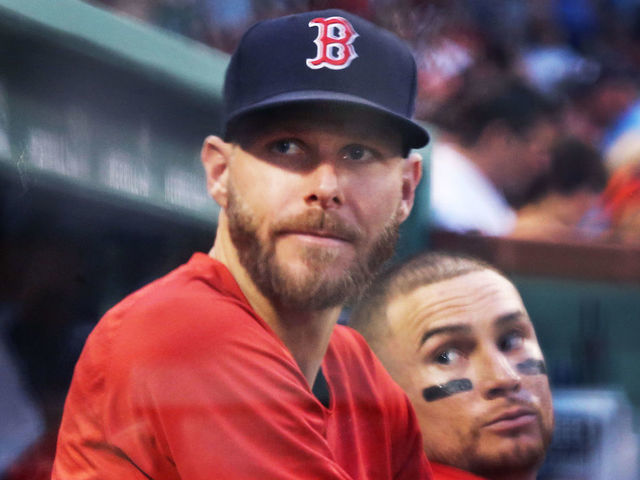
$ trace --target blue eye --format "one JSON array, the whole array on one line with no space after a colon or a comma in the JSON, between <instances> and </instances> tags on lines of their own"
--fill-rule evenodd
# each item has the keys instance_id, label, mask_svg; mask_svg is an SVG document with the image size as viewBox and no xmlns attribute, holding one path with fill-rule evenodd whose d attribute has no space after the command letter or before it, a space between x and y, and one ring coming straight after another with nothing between
<instances>
[{"instance_id":1,"label":"blue eye","mask_svg":"<svg viewBox=\"0 0 640 480\"><path fill-rule=\"evenodd\" d=\"M288 139L284 139L273 142L270 147L273 152L284 155L293 155L301 152L301 148L295 141Z\"/></svg>"},{"instance_id":2,"label":"blue eye","mask_svg":"<svg viewBox=\"0 0 640 480\"><path fill-rule=\"evenodd\" d=\"M522 347L524 341L524 337L521 332L515 331L508 333L499 339L498 344L498 348L503 352L509 352Z\"/></svg>"},{"instance_id":3,"label":"blue eye","mask_svg":"<svg viewBox=\"0 0 640 480\"><path fill-rule=\"evenodd\" d=\"M345 160L355 162L366 162L373 161L379 158L380 156L378 153L360 144L354 144L346 146L343 150L342 158Z\"/></svg>"}]
</instances>

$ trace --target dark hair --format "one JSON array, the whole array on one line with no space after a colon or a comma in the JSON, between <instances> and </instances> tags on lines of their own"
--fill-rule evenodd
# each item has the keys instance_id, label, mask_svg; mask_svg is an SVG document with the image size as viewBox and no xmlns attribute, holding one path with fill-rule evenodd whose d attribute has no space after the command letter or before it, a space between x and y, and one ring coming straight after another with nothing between
<instances>
[{"instance_id":1,"label":"dark hair","mask_svg":"<svg viewBox=\"0 0 640 480\"><path fill-rule=\"evenodd\" d=\"M349 320L349 325L359 331L371 345L373 349L377 351L377 344L386 337L388 327L386 319L386 307L397 296L406 294L419 287L437 283L473 272L487 270L493 271L507 279L506 275L495 267L479 259L467 255L444 252L430 252L417 255L404 263L393 265L378 276L374 283L370 286L352 311Z\"/></svg>"},{"instance_id":2,"label":"dark hair","mask_svg":"<svg viewBox=\"0 0 640 480\"><path fill-rule=\"evenodd\" d=\"M578 105L588 105L593 98L598 96L599 91L612 89L637 89L640 85L638 70L627 62L621 60L619 56L611 57L605 56L597 58L588 59L578 71L570 74L558 84L558 92L567 102Z\"/></svg>"},{"instance_id":3,"label":"dark hair","mask_svg":"<svg viewBox=\"0 0 640 480\"><path fill-rule=\"evenodd\" d=\"M603 189L607 180L607 174L600 153L593 147L576 138L569 137L559 140L553 147L551 153L550 185L551 189L564 193L571 193L580 188L587 188L594 191L599 191Z\"/></svg>"},{"instance_id":4,"label":"dark hair","mask_svg":"<svg viewBox=\"0 0 640 480\"><path fill-rule=\"evenodd\" d=\"M558 139L551 148L551 160L550 167L547 173L539 178L532 186L527 197L530 201L534 201L551 192L569 195L581 189L586 189L596 192L602 191L606 184L608 176L601 154L593 147L574 137L569 136Z\"/></svg>"},{"instance_id":5,"label":"dark hair","mask_svg":"<svg viewBox=\"0 0 640 480\"><path fill-rule=\"evenodd\" d=\"M471 145L475 144L486 127L494 122L499 121L503 123L516 134L521 136L527 133L541 118L552 115L555 110L555 106L541 95L520 81L512 79L507 81L477 82L461 88L460 92L445 104L435 116L434 122L444 129L459 136L461 142L466 145Z\"/></svg>"}]
</instances>

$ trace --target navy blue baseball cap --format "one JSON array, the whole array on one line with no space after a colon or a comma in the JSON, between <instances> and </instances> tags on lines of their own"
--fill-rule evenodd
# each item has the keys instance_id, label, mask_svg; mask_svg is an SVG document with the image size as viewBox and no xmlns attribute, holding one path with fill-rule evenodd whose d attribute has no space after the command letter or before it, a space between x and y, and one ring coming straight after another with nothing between
<instances>
[{"instance_id":1,"label":"navy blue baseball cap","mask_svg":"<svg viewBox=\"0 0 640 480\"><path fill-rule=\"evenodd\" d=\"M407 45L394 35L357 16L341 10L332 9L290 15L257 23L245 33L232 57L226 73L224 90L225 130L233 122L250 113L283 106L316 102L355 106L381 115L400 131L408 148L418 148L428 144L429 137L425 129L411 119L414 112L416 92L416 63Z\"/></svg>"}]
</instances>

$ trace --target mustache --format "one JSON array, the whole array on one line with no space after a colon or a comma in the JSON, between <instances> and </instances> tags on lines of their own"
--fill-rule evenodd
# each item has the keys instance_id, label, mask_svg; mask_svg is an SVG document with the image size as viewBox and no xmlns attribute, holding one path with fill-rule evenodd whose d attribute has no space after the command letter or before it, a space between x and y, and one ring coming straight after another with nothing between
<instances>
[{"instance_id":1,"label":"mustache","mask_svg":"<svg viewBox=\"0 0 640 480\"><path fill-rule=\"evenodd\" d=\"M279 221L274 225L272 230L275 234L279 234L293 232L306 233L338 238L353 243L363 236L362 230L358 227L347 222L334 212L318 209L312 209L305 212L287 217Z\"/></svg>"}]
</instances>

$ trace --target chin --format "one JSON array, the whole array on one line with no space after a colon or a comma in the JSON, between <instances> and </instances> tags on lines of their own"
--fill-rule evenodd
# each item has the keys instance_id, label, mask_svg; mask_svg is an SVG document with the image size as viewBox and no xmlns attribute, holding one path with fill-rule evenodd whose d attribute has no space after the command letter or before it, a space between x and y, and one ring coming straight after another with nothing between
<instances>
[{"instance_id":1,"label":"chin","mask_svg":"<svg viewBox=\"0 0 640 480\"><path fill-rule=\"evenodd\" d=\"M317 279L318 275L337 276L342 275L352 267L354 260L353 255L336 248L329 248L307 247L300 251L292 252L288 252L284 251L278 256L277 260L282 271L288 271L292 276L297 277L311 275Z\"/></svg>"},{"instance_id":2,"label":"chin","mask_svg":"<svg viewBox=\"0 0 640 480\"><path fill-rule=\"evenodd\" d=\"M480 453L471 466L470 470L477 474L490 478L497 477L502 478L501 473L510 472L525 472L537 469L543 462L545 455L545 448L538 442L521 441L510 445L499 446L484 455Z\"/></svg>"}]
</instances>

